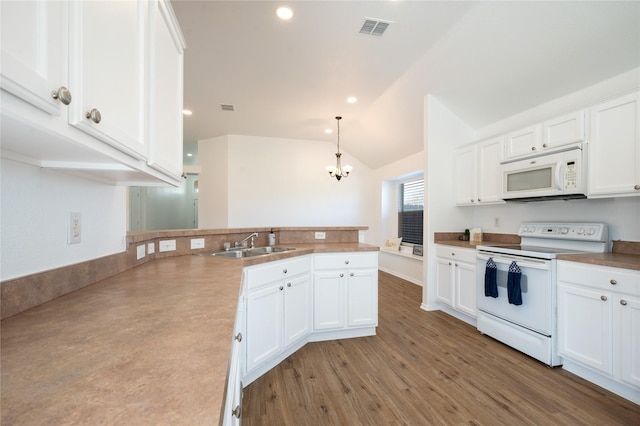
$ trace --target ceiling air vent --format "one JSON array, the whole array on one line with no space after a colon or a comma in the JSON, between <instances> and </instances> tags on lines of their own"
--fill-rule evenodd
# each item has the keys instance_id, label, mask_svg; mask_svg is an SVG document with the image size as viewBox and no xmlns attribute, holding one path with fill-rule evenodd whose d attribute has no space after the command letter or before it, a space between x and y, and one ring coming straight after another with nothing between
<instances>
[{"instance_id":1,"label":"ceiling air vent","mask_svg":"<svg viewBox=\"0 0 640 426\"><path fill-rule=\"evenodd\" d=\"M227 111L231 112L235 111L235 106L231 104L221 104L220 106L222 111Z\"/></svg>"},{"instance_id":2,"label":"ceiling air vent","mask_svg":"<svg viewBox=\"0 0 640 426\"><path fill-rule=\"evenodd\" d=\"M359 32L363 34L381 37L392 22L393 21L386 21L374 18L366 18Z\"/></svg>"}]
</instances>

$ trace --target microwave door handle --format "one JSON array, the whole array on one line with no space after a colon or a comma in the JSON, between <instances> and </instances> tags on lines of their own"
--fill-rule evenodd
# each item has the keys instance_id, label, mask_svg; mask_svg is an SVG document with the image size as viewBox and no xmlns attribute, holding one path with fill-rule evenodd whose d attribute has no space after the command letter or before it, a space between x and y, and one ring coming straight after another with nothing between
<instances>
[{"instance_id":1,"label":"microwave door handle","mask_svg":"<svg viewBox=\"0 0 640 426\"><path fill-rule=\"evenodd\" d=\"M557 164L555 176L556 187L559 191L563 191L562 185L563 187L563 183L560 178L562 177L563 164L562 162L558 162Z\"/></svg>"}]
</instances>

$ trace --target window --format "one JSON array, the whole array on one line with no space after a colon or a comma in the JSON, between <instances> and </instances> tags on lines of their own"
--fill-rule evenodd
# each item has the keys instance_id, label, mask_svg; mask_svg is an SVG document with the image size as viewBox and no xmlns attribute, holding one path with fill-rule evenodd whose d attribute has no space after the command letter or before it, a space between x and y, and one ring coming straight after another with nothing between
<instances>
[{"instance_id":1,"label":"window","mask_svg":"<svg viewBox=\"0 0 640 426\"><path fill-rule=\"evenodd\" d=\"M402 237L402 243L418 244L423 245L423 221L424 199L424 179L419 179L405 182L398 185L398 237Z\"/></svg>"}]
</instances>

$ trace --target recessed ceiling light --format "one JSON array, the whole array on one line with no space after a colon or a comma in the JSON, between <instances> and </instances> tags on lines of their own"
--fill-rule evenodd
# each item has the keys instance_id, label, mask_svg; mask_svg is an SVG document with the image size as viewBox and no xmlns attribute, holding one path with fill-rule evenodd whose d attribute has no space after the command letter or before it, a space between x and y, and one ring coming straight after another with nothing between
<instances>
[{"instance_id":1,"label":"recessed ceiling light","mask_svg":"<svg viewBox=\"0 0 640 426\"><path fill-rule=\"evenodd\" d=\"M276 13L279 18L283 20L287 20L291 19L293 15L293 11L290 8L286 7L281 7L277 9Z\"/></svg>"},{"instance_id":2,"label":"recessed ceiling light","mask_svg":"<svg viewBox=\"0 0 640 426\"><path fill-rule=\"evenodd\" d=\"M347 102L350 103L355 103L357 102L357 98L355 97L349 97L348 99L347 97Z\"/></svg>"},{"instance_id":3,"label":"recessed ceiling light","mask_svg":"<svg viewBox=\"0 0 640 426\"><path fill-rule=\"evenodd\" d=\"M328 128L326 130L325 128L325 132L326 134L330 134L334 131L332 129Z\"/></svg>"},{"instance_id":4,"label":"recessed ceiling light","mask_svg":"<svg viewBox=\"0 0 640 426\"><path fill-rule=\"evenodd\" d=\"M183 115L187 115L188 116L192 115L192 111L190 110L185 109L181 112L183 112Z\"/></svg>"}]
</instances>

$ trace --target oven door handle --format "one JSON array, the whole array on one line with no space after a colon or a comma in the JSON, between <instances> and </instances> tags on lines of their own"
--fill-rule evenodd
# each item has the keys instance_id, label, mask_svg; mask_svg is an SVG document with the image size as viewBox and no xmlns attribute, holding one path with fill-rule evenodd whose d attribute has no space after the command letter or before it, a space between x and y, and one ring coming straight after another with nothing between
<instances>
[{"instance_id":1,"label":"oven door handle","mask_svg":"<svg viewBox=\"0 0 640 426\"><path fill-rule=\"evenodd\" d=\"M525 267L537 269L543 269L547 270L551 268L550 261L548 260L525 258L520 257L516 256L512 256L503 254L497 254L491 255L482 253L478 253L477 258L482 261L486 262L491 256L496 264L510 265L514 260L521 267Z\"/></svg>"}]
</instances>

